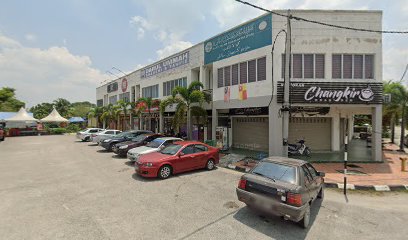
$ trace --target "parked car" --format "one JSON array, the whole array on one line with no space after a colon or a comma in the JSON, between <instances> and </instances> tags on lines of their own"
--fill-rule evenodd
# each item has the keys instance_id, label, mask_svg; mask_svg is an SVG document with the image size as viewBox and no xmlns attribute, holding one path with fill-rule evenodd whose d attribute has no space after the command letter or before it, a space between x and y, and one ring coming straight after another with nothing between
<instances>
[{"instance_id":1,"label":"parked car","mask_svg":"<svg viewBox=\"0 0 408 240\"><path fill-rule=\"evenodd\" d=\"M119 130L108 129L97 133L92 134L91 137L91 141L98 144L102 141L106 139L111 138L123 132Z\"/></svg>"},{"instance_id":2,"label":"parked car","mask_svg":"<svg viewBox=\"0 0 408 240\"><path fill-rule=\"evenodd\" d=\"M6 135L5 131L1 128L0 129L0 141L4 141L5 139L5 135Z\"/></svg>"},{"instance_id":3,"label":"parked car","mask_svg":"<svg viewBox=\"0 0 408 240\"><path fill-rule=\"evenodd\" d=\"M78 132L77 132L76 136L78 136L76 137L82 141L90 141L91 135L105 130L106 129L96 128L88 128L82 131Z\"/></svg>"},{"instance_id":4,"label":"parked car","mask_svg":"<svg viewBox=\"0 0 408 240\"><path fill-rule=\"evenodd\" d=\"M159 137L163 137L163 135L161 134L143 134L136 137L137 138L132 138L131 140L116 144L112 147L113 152L121 157L126 157L128 151L134 148L146 145L147 144L155 139Z\"/></svg>"},{"instance_id":5,"label":"parked car","mask_svg":"<svg viewBox=\"0 0 408 240\"><path fill-rule=\"evenodd\" d=\"M142 134L145 134L152 133L152 131L146 130L137 130L135 131L129 131L123 132L119 134L114 137L106 139L100 142L100 145L108 151L112 151L112 148L115 144L127 141L138 136Z\"/></svg>"},{"instance_id":6,"label":"parked car","mask_svg":"<svg viewBox=\"0 0 408 240\"><path fill-rule=\"evenodd\" d=\"M215 168L215 165L219 163L219 149L200 142L192 141L179 141L172 144L159 151L142 155L135 163L135 172L144 177L157 177L163 179L170 177L173 174L204 168L211 170Z\"/></svg>"},{"instance_id":7,"label":"parked car","mask_svg":"<svg viewBox=\"0 0 408 240\"><path fill-rule=\"evenodd\" d=\"M302 227L307 228L310 222L310 208L313 201L317 198L323 198L324 194L324 173L316 171L312 165L304 161L300 160L282 157L270 157L262 160L248 173L242 176L236 189L238 199L243 202L251 209L262 212L266 214L281 216L288 220L298 222Z\"/></svg>"},{"instance_id":8,"label":"parked car","mask_svg":"<svg viewBox=\"0 0 408 240\"><path fill-rule=\"evenodd\" d=\"M148 153L155 152L159 151L165 147L178 141L184 141L180 138L170 137L161 137L155 139L147 144L146 146L142 146L134 148L129 150L127 154L128 159L132 162L135 162L140 156Z\"/></svg>"}]
</instances>

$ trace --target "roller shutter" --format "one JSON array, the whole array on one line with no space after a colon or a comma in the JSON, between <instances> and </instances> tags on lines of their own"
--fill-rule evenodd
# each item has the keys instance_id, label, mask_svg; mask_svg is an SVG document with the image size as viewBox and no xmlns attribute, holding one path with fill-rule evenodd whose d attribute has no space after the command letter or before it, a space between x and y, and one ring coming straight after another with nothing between
<instances>
[{"instance_id":1,"label":"roller shutter","mask_svg":"<svg viewBox=\"0 0 408 240\"><path fill-rule=\"evenodd\" d=\"M232 126L233 130L233 147L238 148L254 150L259 151L264 151L268 152L268 147L269 137L268 139L269 132L268 117L240 117L238 118L233 118L233 122Z\"/></svg>"},{"instance_id":2,"label":"roller shutter","mask_svg":"<svg viewBox=\"0 0 408 240\"><path fill-rule=\"evenodd\" d=\"M310 118L295 117L290 119L289 130L289 143L295 143L299 139L304 139L306 143L305 144L310 147L314 151L331 151L331 118Z\"/></svg>"}]
</instances>

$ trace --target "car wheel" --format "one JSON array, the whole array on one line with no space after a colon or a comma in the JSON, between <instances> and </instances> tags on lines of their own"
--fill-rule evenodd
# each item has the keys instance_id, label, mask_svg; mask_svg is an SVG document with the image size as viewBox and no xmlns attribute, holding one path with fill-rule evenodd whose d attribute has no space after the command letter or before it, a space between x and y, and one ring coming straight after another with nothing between
<instances>
[{"instance_id":1,"label":"car wheel","mask_svg":"<svg viewBox=\"0 0 408 240\"><path fill-rule=\"evenodd\" d=\"M317 196L317 198L322 199L324 198L324 186L322 186Z\"/></svg>"},{"instance_id":2,"label":"car wheel","mask_svg":"<svg viewBox=\"0 0 408 240\"><path fill-rule=\"evenodd\" d=\"M4 141L5 139L5 138L4 136L1 140L0 138L0 141Z\"/></svg>"},{"instance_id":3,"label":"car wheel","mask_svg":"<svg viewBox=\"0 0 408 240\"><path fill-rule=\"evenodd\" d=\"M110 144L108 147L107 151L111 152L113 147L113 144Z\"/></svg>"},{"instance_id":4,"label":"car wheel","mask_svg":"<svg viewBox=\"0 0 408 240\"><path fill-rule=\"evenodd\" d=\"M304 214L304 215L302 219L299 223L301 227L306 229L309 225L310 221L310 206L308 203Z\"/></svg>"},{"instance_id":5,"label":"car wheel","mask_svg":"<svg viewBox=\"0 0 408 240\"><path fill-rule=\"evenodd\" d=\"M158 173L158 177L162 179L166 179L170 176L172 172L172 168L168 165L165 165L160 168Z\"/></svg>"},{"instance_id":6,"label":"car wheel","mask_svg":"<svg viewBox=\"0 0 408 240\"><path fill-rule=\"evenodd\" d=\"M209 159L207 162L206 167L207 170L213 170L215 167L215 163L213 159Z\"/></svg>"}]
</instances>

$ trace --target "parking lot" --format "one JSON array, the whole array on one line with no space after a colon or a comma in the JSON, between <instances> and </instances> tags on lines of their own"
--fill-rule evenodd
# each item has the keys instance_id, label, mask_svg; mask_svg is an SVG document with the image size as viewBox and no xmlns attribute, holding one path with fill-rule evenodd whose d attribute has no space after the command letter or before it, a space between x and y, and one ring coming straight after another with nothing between
<instances>
[{"instance_id":1,"label":"parking lot","mask_svg":"<svg viewBox=\"0 0 408 240\"><path fill-rule=\"evenodd\" d=\"M0 239L206 239L366 239L405 239L408 234L408 193L350 193L347 203L341 192L327 189L324 201L316 201L312 209L312 223L310 228L305 230L291 222L284 221L276 217L264 217L254 213L236 199L235 188L241 173L221 168L211 171L203 170L177 175L166 180L144 179L134 174L133 168L124 158L118 158L91 143L78 142L74 136L40 136L8 138L0 144Z\"/></svg>"}]
</instances>

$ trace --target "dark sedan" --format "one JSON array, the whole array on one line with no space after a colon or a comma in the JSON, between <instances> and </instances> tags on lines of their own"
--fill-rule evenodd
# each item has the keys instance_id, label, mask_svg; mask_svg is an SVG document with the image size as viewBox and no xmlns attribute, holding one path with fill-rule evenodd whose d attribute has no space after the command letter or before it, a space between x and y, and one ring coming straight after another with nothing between
<instances>
[{"instance_id":1,"label":"dark sedan","mask_svg":"<svg viewBox=\"0 0 408 240\"><path fill-rule=\"evenodd\" d=\"M122 142L114 145L112 149L116 154L122 157L126 157L129 150L138 147L143 146L157 138L162 137L164 136L160 134L143 134L141 135L140 135L135 138L133 138L129 141Z\"/></svg>"},{"instance_id":2,"label":"dark sedan","mask_svg":"<svg viewBox=\"0 0 408 240\"><path fill-rule=\"evenodd\" d=\"M142 134L146 134L151 133L153 132L146 130L138 130L136 131L131 131L123 132L119 134L112 138L106 139L101 142L100 145L108 151L112 151L112 147L116 144L127 141L138 136Z\"/></svg>"},{"instance_id":3,"label":"dark sedan","mask_svg":"<svg viewBox=\"0 0 408 240\"><path fill-rule=\"evenodd\" d=\"M324 173L318 172L308 163L304 161L289 158L279 157L270 157L260 161L250 172L242 176L239 182L236 192L239 200L245 203L250 208L265 213L283 217L288 220L298 222L302 227L307 228L310 221L310 208L313 201L317 198L323 198L324 192Z\"/></svg>"}]
</instances>

